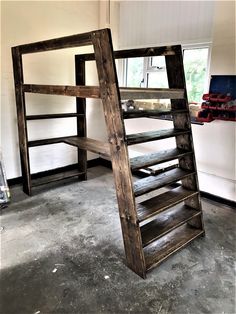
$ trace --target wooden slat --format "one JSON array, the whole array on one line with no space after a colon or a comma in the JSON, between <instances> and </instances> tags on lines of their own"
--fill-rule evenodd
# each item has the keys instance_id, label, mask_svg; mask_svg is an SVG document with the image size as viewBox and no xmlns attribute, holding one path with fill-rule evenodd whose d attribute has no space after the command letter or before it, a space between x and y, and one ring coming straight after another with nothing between
<instances>
[{"instance_id":1,"label":"wooden slat","mask_svg":"<svg viewBox=\"0 0 236 314\"><path fill-rule=\"evenodd\" d=\"M49 114L33 115L28 115L26 116L26 120L38 120L47 119L64 118L77 117L81 115L77 113L62 113L60 114Z\"/></svg>"},{"instance_id":2,"label":"wooden slat","mask_svg":"<svg viewBox=\"0 0 236 314\"><path fill-rule=\"evenodd\" d=\"M22 87L23 92L33 93L44 94L58 95L67 96L72 96L86 98L100 98L100 91L99 87L95 86L72 86L52 85L46 85L28 84L24 84Z\"/></svg>"},{"instance_id":3,"label":"wooden slat","mask_svg":"<svg viewBox=\"0 0 236 314\"><path fill-rule=\"evenodd\" d=\"M160 213L161 212L173 206L174 206L183 201L198 194L198 192L185 189L181 186L176 188L169 191L137 204L137 210L138 214L139 222L141 222Z\"/></svg>"},{"instance_id":4,"label":"wooden slat","mask_svg":"<svg viewBox=\"0 0 236 314\"><path fill-rule=\"evenodd\" d=\"M126 119L138 118L149 117L158 117L164 115L172 115L180 113L185 113L188 111L183 109L184 110L137 110L123 111L123 118Z\"/></svg>"},{"instance_id":5,"label":"wooden slat","mask_svg":"<svg viewBox=\"0 0 236 314\"><path fill-rule=\"evenodd\" d=\"M164 46L160 47L142 48L134 49L122 50L114 51L114 58L116 59L131 58L139 57L158 56L162 56L173 55L181 53L181 46L179 45L174 45L172 46ZM94 53L87 53L89 54L76 55L76 58L79 58L86 61L91 61L95 59L95 57Z\"/></svg>"},{"instance_id":6,"label":"wooden slat","mask_svg":"<svg viewBox=\"0 0 236 314\"><path fill-rule=\"evenodd\" d=\"M145 178L139 180L134 183L134 190L135 196L139 196L141 195L152 191L158 189L187 177L196 173L193 171L183 170L179 168L174 168L176 169L173 169L157 175L156 176L152 176Z\"/></svg>"},{"instance_id":7,"label":"wooden slat","mask_svg":"<svg viewBox=\"0 0 236 314\"><path fill-rule=\"evenodd\" d=\"M20 53L23 54L33 53L47 51L60 49L90 45L92 44L91 40L91 36L92 32L88 32L86 33L73 35L64 37L58 38L42 41L34 42L35 43L26 44L18 46Z\"/></svg>"},{"instance_id":8,"label":"wooden slat","mask_svg":"<svg viewBox=\"0 0 236 314\"><path fill-rule=\"evenodd\" d=\"M42 178L33 179L32 182L32 186L34 187L42 185L49 183L58 181L74 177L83 176L81 175L85 174L77 170L79 169L73 169L75 170L71 170L64 172L51 175L42 177Z\"/></svg>"},{"instance_id":9,"label":"wooden slat","mask_svg":"<svg viewBox=\"0 0 236 314\"><path fill-rule=\"evenodd\" d=\"M65 139L70 138L72 137L70 136L66 136L64 137L52 138L44 139L29 141L28 144L29 147L34 147L44 145L55 144L64 142ZM78 137L76 136L75 136L73 137Z\"/></svg>"},{"instance_id":10,"label":"wooden slat","mask_svg":"<svg viewBox=\"0 0 236 314\"><path fill-rule=\"evenodd\" d=\"M104 142L89 138L81 137L72 137L70 138L66 138L63 142L74 146L79 147L82 149L90 151L95 153L102 154L105 156L110 156L110 148L108 143L104 143Z\"/></svg>"},{"instance_id":11,"label":"wooden slat","mask_svg":"<svg viewBox=\"0 0 236 314\"><path fill-rule=\"evenodd\" d=\"M130 159L130 163L131 167L132 170L136 170L141 168L148 167L155 165L172 160L177 159L186 155L192 154L192 152L180 149L174 148L176 149L171 149L149 154L141 155Z\"/></svg>"},{"instance_id":12,"label":"wooden slat","mask_svg":"<svg viewBox=\"0 0 236 314\"><path fill-rule=\"evenodd\" d=\"M120 90L121 99L183 99L184 97L184 89L180 89L154 88L141 88L122 87Z\"/></svg>"},{"instance_id":13,"label":"wooden slat","mask_svg":"<svg viewBox=\"0 0 236 314\"><path fill-rule=\"evenodd\" d=\"M144 132L140 133L130 134L126 136L128 146L129 145L130 145L147 142L152 141L159 140L163 139L177 136L183 134L188 134L189 132L189 130L179 129L165 129L167 130L152 131Z\"/></svg>"},{"instance_id":14,"label":"wooden slat","mask_svg":"<svg viewBox=\"0 0 236 314\"><path fill-rule=\"evenodd\" d=\"M143 246L144 247L155 241L159 238L165 235L175 229L179 227L191 219L201 214L201 210L197 210L185 205L181 205L161 213L156 219L148 223L141 227L141 232L142 236Z\"/></svg>"},{"instance_id":15,"label":"wooden slat","mask_svg":"<svg viewBox=\"0 0 236 314\"><path fill-rule=\"evenodd\" d=\"M187 245L193 240L198 237L204 234L204 231L199 229L193 228L186 224L169 233L165 236L157 240L151 244L144 248L144 251L147 271L148 270L159 264L171 255Z\"/></svg>"}]
</instances>

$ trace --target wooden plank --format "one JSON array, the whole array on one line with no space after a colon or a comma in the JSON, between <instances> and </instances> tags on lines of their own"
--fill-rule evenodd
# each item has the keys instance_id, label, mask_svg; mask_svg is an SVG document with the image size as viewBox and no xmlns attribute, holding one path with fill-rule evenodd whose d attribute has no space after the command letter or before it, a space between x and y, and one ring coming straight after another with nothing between
<instances>
[{"instance_id":1,"label":"wooden plank","mask_svg":"<svg viewBox=\"0 0 236 314\"><path fill-rule=\"evenodd\" d=\"M120 88L121 99L183 99L184 97L184 90L182 89L177 89L157 88L139 88L124 87Z\"/></svg>"},{"instance_id":2,"label":"wooden plank","mask_svg":"<svg viewBox=\"0 0 236 314\"><path fill-rule=\"evenodd\" d=\"M73 137L69 138L68 136L63 142L77 147L81 147L79 148L87 151L87 150L95 153L102 154L109 157L110 155L110 148L108 143L105 143L101 141L89 138L79 137Z\"/></svg>"},{"instance_id":3,"label":"wooden plank","mask_svg":"<svg viewBox=\"0 0 236 314\"><path fill-rule=\"evenodd\" d=\"M44 145L55 144L64 142L65 139L70 138L72 137L70 136L66 136L64 137L52 138L44 139L29 141L28 144L29 147L34 147ZM73 137L77 137L76 135Z\"/></svg>"},{"instance_id":4,"label":"wooden plank","mask_svg":"<svg viewBox=\"0 0 236 314\"><path fill-rule=\"evenodd\" d=\"M46 85L28 84L24 84L22 87L23 92L31 93L46 94L57 95L68 96L72 96L86 98L100 98L100 91L99 87L95 86L72 86L52 85Z\"/></svg>"},{"instance_id":5,"label":"wooden plank","mask_svg":"<svg viewBox=\"0 0 236 314\"><path fill-rule=\"evenodd\" d=\"M155 176L152 176L145 178L139 180L134 183L134 190L135 196L139 196L152 191L163 187L178 181L191 175L195 174L195 172L193 171L183 170L179 168L174 168L176 169L169 170L163 173L159 174Z\"/></svg>"},{"instance_id":6,"label":"wooden plank","mask_svg":"<svg viewBox=\"0 0 236 314\"><path fill-rule=\"evenodd\" d=\"M125 141L125 136L120 97L118 86L118 82L113 54L111 35L110 30L97 32L93 37L93 40L95 56L97 67L103 105L108 136L110 147L112 165L117 197L119 211L122 230L126 256L127 264L132 270L144 278L146 277L146 270L141 237L140 229L137 222L137 216L132 181L132 177L130 169L127 147Z\"/></svg>"},{"instance_id":7,"label":"wooden plank","mask_svg":"<svg viewBox=\"0 0 236 314\"><path fill-rule=\"evenodd\" d=\"M142 168L149 167L155 165L172 160L177 159L186 155L190 155L193 152L180 149L174 149L165 150L155 153L154 153L143 155L138 156L130 159L130 163L131 167L132 170L136 170Z\"/></svg>"},{"instance_id":8,"label":"wooden plank","mask_svg":"<svg viewBox=\"0 0 236 314\"><path fill-rule=\"evenodd\" d=\"M157 240L151 244L144 248L144 252L146 261L147 270L149 270L162 262L167 258L179 250L183 248L188 244L198 237L202 236L204 231L196 228L192 228L186 224L169 233L165 236Z\"/></svg>"},{"instance_id":9,"label":"wooden plank","mask_svg":"<svg viewBox=\"0 0 236 314\"><path fill-rule=\"evenodd\" d=\"M145 48L131 49L114 51L114 58L117 59L130 58L141 57L156 56L160 56L173 55L181 53L181 50L179 49L180 45L171 45L173 46L169 46L155 47ZM86 61L90 61L95 60L95 56L94 53L90 53L86 54L76 55L76 58L78 58L82 59Z\"/></svg>"},{"instance_id":10,"label":"wooden plank","mask_svg":"<svg viewBox=\"0 0 236 314\"><path fill-rule=\"evenodd\" d=\"M27 126L25 117L26 113L25 104L25 99L23 91L22 92L23 77L22 56L21 56L18 48L12 48L13 69L14 73L15 91L17 114L19 145L20 151L21 167L23 182L23 190L26 194L31 195L31 182L30 171L29 156L28 141L28 137Z\"/></svg>"},{"instance_id":11,"label":"wooden plank","mask_svg":"<svg viewBox=\"0 0 236 314\"><path fill-rule=\"evenodd\" d=\"M186 112L186 110L131 110L129 111L123 111L123 118L126 119L138 118L149 117L158 117L164 115L172 115Z\"/></svg>"},{"instance_id":12,"label":"wooden plank","mask_svg":"<svg viewBox=\"0 0 236 314\"><path fill-rule=\"evenodd\" d=\"M77 136L82 137L86 138L87 137L87 133L86 112L86 98L82 98L76 97L76 110L79 115L77 119ZM85 72L85 61L75 58L75 77L76 85L83 85L83 87L86 83ZM84 180L87 180L87 150L83 149L80 147L78 147L78 169L83 172L84 172Z\"/></svg>"},{"instance_id":13,"label":"wooden plank","mask_svg":"<svg viewBox=\"0 0 236 314\"><path fill-rule=\"evenodd\" d=\"M91 42L91 36L92 32L88 32L86 33L78 34L64 37L41 41L36 42L17 46L19 50L20 54L25 54L32 53L41 52L60 49L89 45L93 44Z\"/></svg>"},{"instance_id":14,"label":"wooden plank","mask_svg":"<svg viewBox=\"0 0 236 314\"><path fill-rule=\"evenodd\" d=\"M177 129L167 129L165 130L154 131L144 132L140 133L130 134L126 136L128 146L129 145L130 145L147 142L152 141L159 140L163 139L177 136L182 134L186 134L189 133L189 130Z\"/></svg>"},{"instance_id":15,"label":"wooden plank","mask_svg":"<svg viewBox=\"0 0 236 314\"><path fill-rule=\"evenodd\" d=\"M60 173L55 174L35 179L32 180L32 186L34 187L39 186L53 182L54 182L66 179L72 178L76 176L77 177L83 176L84 173L83 173L77 170L79 169L73 169L75 170L71 170Z\"/></svg>"},{"instance_id":16,"label":"wooden plank","mask_svg":"<svg viewBox=\"0 0 236 314\"><path fill-rule=\"evenodd\" d=\"M37 120L50 119L63 118L78 117L81 115L77 113L61 113L59 114L48 114L32 115L28 115L26 116L26 120Z\"/></svg>"},{"instance_id":17,"label":"wooden plank","mask_svg":"<svg viewBox=\"0 0 236 314\"><path fill-rule=\"evenodd\" d=\"M196 195L200 192L188 190L180 186L167 192L161 194L152 198L137 204L137 210L138 214L139 222L141 222L156 215L165 210L171 207L176 205L181 202Z\"/></svg>"},{"instance_id":18,"label":"wooden plank","mask_svg":"<svg viewBox=\"0 0 236 314\"><path fill-rule=\"evenodd\" d=\"M141 232L142 236L143 246L144 247L155 241L173 230L179 227L193 218L201 214L201 211L192 208L185 205L181 205L163 212L155 219L141 227Z\"/></svg>"}]
</instances>

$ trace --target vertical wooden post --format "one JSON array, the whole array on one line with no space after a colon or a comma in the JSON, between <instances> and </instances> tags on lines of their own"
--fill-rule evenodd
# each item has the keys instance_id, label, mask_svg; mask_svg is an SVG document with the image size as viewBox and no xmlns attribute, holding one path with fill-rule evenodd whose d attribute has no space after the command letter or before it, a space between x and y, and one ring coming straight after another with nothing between
<instances>
[{"instance_id":1,"label":"vertical wooden post","mask_svg":"<svg viewBox=\"0 0 236 314\"><path fill-rule=\"evenodd\" d=\"M78 98L77 96L76 101L76 112L81 115L77 117L77 135L80 137L85 137L87 136L86 115L86 98ZM78 56L75 56L75 67L76 85L85 85L85 61L78 58ZM78 165L79 171L83 172L85 174L80 175L79 178L83 180L87 180L87 151L78 147Z\"/></svg>"},{"instance_id":2,"label":"vertical wooden post","mask_svg":"<svg viewBox=\"0 0 236 314\"><path fill-rule=\"evenodd\" d=\"M17 109L18 129L19 143L22 174L23 182L23 190L26 194L31 195L31 178L30 173L29 156L28 141L27 126L25 118L25 98L23 90L22 92L23 78L22 56L18 47L12 48L13 68L14 72L15 90L16 103Z\"/></svg>"},{"instance_id":3,"label":"vertical wooden post","mask_svg":"<svg viewBox=\"0 0 236 314\"><path fill-rule=\"evenodd\" d=\"M106 29L92 33L92 36L100 86L101 94L108 134L108 140L110 144L111 159L116 189L119 210L125 248L127 263L129 267L142 277L146 278L146 270L140 230L138 224L135 201L133 190L132 177L130 169L128 154L125 138L125 132L122 118L120 97L112 46L110 30Z\"/></svg>"},{"instance_id":4,"label":"vertical wooden post","mask_svg":"<svg viewBox=\"0 0 236 314\"><path fill-rule=\"evenodd\" d=\"M183 61L181 45L177 50L175 55L169 55L165 56L167 73L169 88L179 88L185 90L185 99L181 100L171 100L172 110L179 109L184 109L188 110L188 113L183 113L173 116L174 127L181 129L186 128L190 129L190 135L180 135L176 137L176 143L178 148L183 148L191 151L194 153L190 156L186 156L179 159L179 164L182 169L186 169L198 171L197 170L194 149L193 141L189 108L187 96L185 77ZM199 187L197 174L182 180L182 184L185 188L199 191ZM190 206L201 210L201 203L198 196L185 201L185 204ZM203 224L202 216L198 216L188 223L198 228L204 229Z\"/></svg>"}]
</instances>

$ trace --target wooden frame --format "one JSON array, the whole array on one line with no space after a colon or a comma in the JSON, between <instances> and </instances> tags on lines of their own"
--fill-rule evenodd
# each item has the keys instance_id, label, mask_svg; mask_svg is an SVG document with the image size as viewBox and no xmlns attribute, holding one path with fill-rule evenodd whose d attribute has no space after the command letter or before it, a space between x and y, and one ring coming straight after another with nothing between
<instances>
[{"instance_id":1,"label":"wooden frame","mask_svg":"<svg viewBox=\"0 0 236 314\"><path fill-rule=\"evenodd\" d=\"M23 190L31 196L32 188L29 159L29 147L59 143L64 143L78 147L78 167L76 173L68 176L76 176L85 181L87 177L87 150L107 156L111 159L113 171L127 263L127 265L137 274L145 279L147 270L162 262L166 258L198 237L204 235L201 204L199 198L199 194L192 136L183 68L181 45L174 46L117 51L113 53L110 29L101 29L93 32L19 46L12 48L19 136L20 151L23 181ZM24 84L23 76L22 55L28 53L32 53L80 46L93 45L94 53L75 56L76 86L67 86ZM157 55L165 55L170 89L119 88L114 59ZM163 111L153 110L122 112L121 103L121 98L171 98L173 107L167 112L173 115L174 128L169 130L163 130L126 135L123 118L154 117L164 113ZM70 96L76 97L76 113L27 116L25 110L25 92ZM27 120L77 117L77 135L47 139L28 141L27 126ZM86 98L101 98L106 122L108 137L108 142L104 143L86 137ZM175 136L177 148L170 150L150 154L146 156L129 159L127 146L134 144L163 139ZM174 159L179 159L179 167L166 171L166 173L142 179L134 183L132 179L132 171ZM182 180L182 187L170 191L140 203L136 201L136 197L176 182ZM99 79L99 86L85 86L85 62L95 60ZM178 211L170 208L180 203L184 203ZM166 211L172 210L172 219L166 219ZM146 223L151 216L159 218Z\"/></svg>"}]
</instances>

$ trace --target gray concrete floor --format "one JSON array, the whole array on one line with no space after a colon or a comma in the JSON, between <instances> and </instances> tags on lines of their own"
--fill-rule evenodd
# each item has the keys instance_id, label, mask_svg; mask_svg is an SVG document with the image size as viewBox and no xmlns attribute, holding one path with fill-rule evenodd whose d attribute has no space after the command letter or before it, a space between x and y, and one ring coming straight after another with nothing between
<instances>
[{"instance_id":1,"label":"gray concrete floor","mask_svg":"<svg viewBox=\"0 0 236 314\"><path fill-rule=\"evenodd\" d=\"M36 194L30 198L23 194L20 187L13 187L12 192L12 201L8 208L2 210L1 225L1 305L0 314L87 313L189 313L193 314L204 313L220 313L231 314L235 313L234 261L235 247L235 210L204 199L203 204L206 232L206 237L198 239L187 247L171 257L149 273L147 279L143 280L125 266L124 252L111 170L101 167L89 169L89 180L85 182L73 181L44 186L35 190Z\"/></svg>"}]
</instances>

